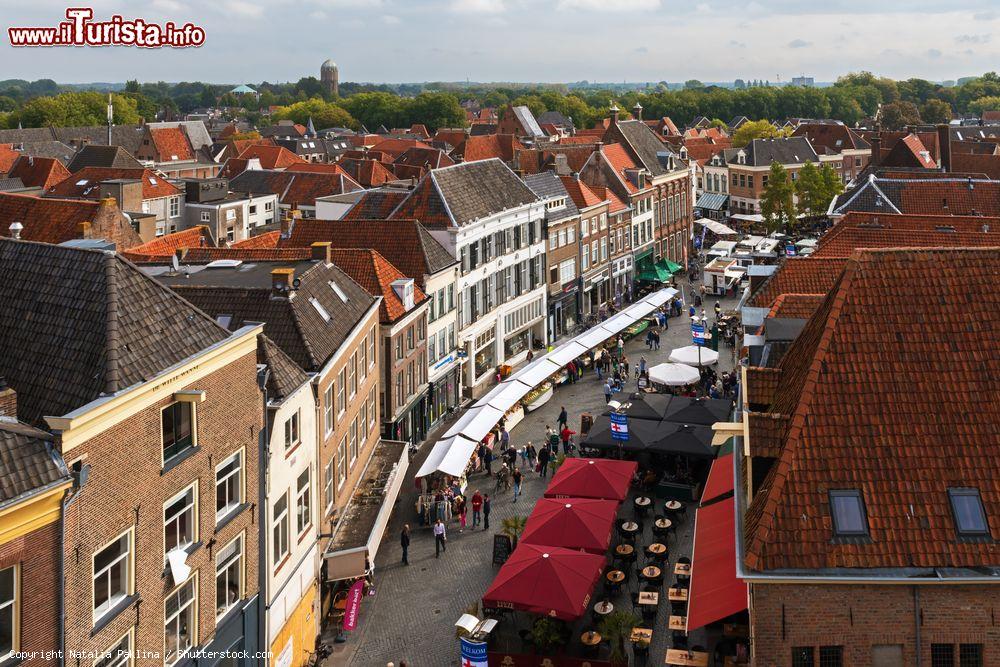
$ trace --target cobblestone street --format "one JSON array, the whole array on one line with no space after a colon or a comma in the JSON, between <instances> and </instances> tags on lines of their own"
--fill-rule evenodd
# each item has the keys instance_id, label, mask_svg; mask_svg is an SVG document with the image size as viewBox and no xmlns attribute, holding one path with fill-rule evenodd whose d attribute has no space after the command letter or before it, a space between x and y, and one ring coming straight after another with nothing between
<instances>
[{"instance_id":1,"label":"cobblestone street","mask_svg":"<svg viewBox=\"0 0 1000 667\"><path fill-rule=\"evenodd\" d=\"M350 634L346 643L333 645L334 652L325 664L358 667L385 667L386 663L406 660L408 667L444 667L459 664L459 650L453 625L464 610L477 602L487 589L498 569L491 564L493 534L499 531L503 518L515 515L527 516L550 480L540 478L537 473L526 473L522 496L514 503L511 490L493 497L490 530L468 528L460 534L456 519L448 527L447 551L436 559L430 527L418 527L414 507L416 495L412 478L437 437L433 435L414 458L398 504L377 557L374 580L376 594L363 602L358 630ZM527 416L511 431L511 443L520 446L529 440L538 445L543 439L546 424L555 426L561 406L565 406L570 416L570 427L578 430L580 413L600 414L605 404L602 385L591 370L576 384L557 388L552 400ZM670 319L667 331L662 331L659 351L647 350L642 334L626 344L626 354L634 366L643 355L650 365L667 361L671 349L691 344L689 320L686 316ZM661 664L670 635L665 629L670 605L661 604L649 664ZM691 553L691 532L695 514L692 506L671 543L671 558ZM412 542L409 551L410 566L402 566L399 533L404 523L411 524ZM470 479L468 493L493 491L493 482L479 473ZM718 372L733 369L732 351L721 344ZM722 300L723 309L734 308L735 299ZM710 297L704 306L710 314L715 301ZM636 389L633 379L627 384L627 392Z\"/></svg>"}]
</instances>

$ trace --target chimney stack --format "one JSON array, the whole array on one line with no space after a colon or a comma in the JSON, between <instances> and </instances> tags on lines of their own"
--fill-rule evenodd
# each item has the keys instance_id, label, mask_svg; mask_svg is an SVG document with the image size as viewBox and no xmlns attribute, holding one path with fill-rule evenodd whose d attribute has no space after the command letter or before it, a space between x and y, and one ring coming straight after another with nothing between
<instances>
[{"instance_id":1,"label":"chimney stack","mask_svg":"<svg viewBox=\"0 0 1000 667\"><path fill-rule=\"evenodd\" d=\"M311 244L312 258L315 261L322 261L326 264L331 264L331 242L315 242Z\"/></svg>"},{"instance_id":2,"label":"chimney stack","mask_svg":"<svg viewBox=\"0 0 1000 667\"><path fill-rule=\"evenodd\" d=\"M643 108L638 100L633 108L633 115L635 119L641 121L642 119L642 112Z\"/></svg>"},{"instance_id":3,"label":"chimney stack","mask_svg":"<svg viewBox=\"0 0 1000 667\"><path fill-rule=\"evenodd\" d=\"M272 281L272 296L287 298L292 290L292 284L294 276L294 268L276 268L271 271Z\"/></svg>"},{"instance_id":4,"label":"chimney stack","mask_svg":"<svg viewBox=\"0 0 1000 667\"><path fill-rule=\"evenodd\" d=\"M876 123L874 127L874 133L871 142L871 151L870 164L873 168L877 167L881 159L881 127L880 123Z\"/></svg>"},{"instance_id":5,"label":"chimney stack","mask_svg":"<svg viewBox=\"0 0 1000 667\"><path fill-rule=\"evenodd\" d=\"M947 124L939 124L937 127L940 161L940 165L943 172L952 172L951 155L951 138L950 129Z\"/></svg>"},{"instance_id":6,"label":"chimney stack","mask_svg":"<svg viewBox=\"0 0 1000 667\"><path fill-rule=\"evenodd\" d=\"M90 238L91 228L91 222L87 221L82 221L79 225L80 238L85 239Z\"/></svg>"},{"instance_id":7,"label":"chimney stack","mask_svg":"<svg viewBox=\"0 0 1000 667\"><path fill-rule=\"evenodd\" d=\"M0 417L17 418L17 398L16 391L8 385L4 378L0 375Z\"/></svg>"},{"instance_id":8,"label":"chimney stack","mask_svg":"<svg viewBox=\"0 0 1000 667\"><path fill-rule=\"evenodd\" d=\"M618 125L618 119L619 109L613 101L610 107L610 121L612 125Z\"/></svg>"}]
</instances>

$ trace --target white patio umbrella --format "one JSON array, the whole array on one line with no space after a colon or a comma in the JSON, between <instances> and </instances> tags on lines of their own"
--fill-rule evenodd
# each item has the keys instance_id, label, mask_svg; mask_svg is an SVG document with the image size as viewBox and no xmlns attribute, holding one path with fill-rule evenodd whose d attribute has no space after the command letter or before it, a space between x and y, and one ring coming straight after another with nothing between
<instances>
[{"instance_id":1,"label":"white patio umbrella","mask_svg":"<svg viewBox=\"0 0 1000 667\"><path fill-rule=\"evenodd\" d=\"M690 384L697 383L700 379L700 374L697 368L691 366L686 364L676 363L664 363L651 367L648 371L650 380L655 383L671 386L684 386Z\"/></svg>"},{"instance_id":2,"label":"white patio umbrella","mask_svg":"<svg viewBox=\"0 0 1000 667\"><path fill-rule=\"evenodd\" d=\"M675 349L669 354L669 361L694 366L707 366L717 363L719 356L717 351L702 346L691 345Z\"/></svg>"}]
</instances>

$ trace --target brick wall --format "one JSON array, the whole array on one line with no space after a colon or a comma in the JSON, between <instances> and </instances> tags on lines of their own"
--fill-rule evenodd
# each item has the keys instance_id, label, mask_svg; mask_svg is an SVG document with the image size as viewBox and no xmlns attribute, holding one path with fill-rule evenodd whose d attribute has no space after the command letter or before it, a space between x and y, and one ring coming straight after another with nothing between
<instances>
[{"instance_id":1,"label":"brick wall","mask_svg":"<svg viewBox=\"0 0 1000 667\"><path fill-rule=\"evenodd\" d=\"M12 388L4 386L2 378L0 378L0 416L17 417L17 396L16 391Z\"/></svg>"},{"instance_id":2,"label":"brick wall","mask_svg":"<svg viewBox=\"0 0 1000 667\"><path fill-rule=\"evenodd\" d=\"M995 616L1000 603L1000 586L960 586L928 585L919 587L919 605L915 608L914 586L898 585L840 586L751 585L751 617L755 667L783 667L791 664L792 647L840 645L844 647L844 666L861 667L871 664L873 645L903 645L903 665L916 665L915 613L920 620L921 664L930 665L931 643L974 643L983 645L984 665L1000 665L1000 619Z\"/></svg>"},{"instance_id":3,"label":"brick wall","mask_svg":"<svg viewBox=\"0 0 1000 667\"><path fill-rule=\"evenodd\" d=\"M262 421L262 404L256 380L256 353L250 353L221 369L177 389L205 390L207 398L196 406L197 451L171 469L161 473L161 409L172 402L171 396L137 413L66 453L69 464L81 458L91 469L87 483L71 503L66 513L65 566L67 619L66 638L67 649L105 651L135 625L135 648L162 653L164 642L164 600L174 587L164 565L163 503L196 481L198 490L198 546L186 561L198 574L199 622L198 645L206 645L214 635L216 623L215 554L239 534L244 532L245 598L253 597L257 590L257 560L258 436ZM139 600L98 631L92 620L92 558L95 552L134 525L135 592ZM242 447L244 451L245 501L250 505L217 531L215 519L215 466Z\"/></svg>"},{"instance_id":4,"label":"brick wall","mask_svg":"<svg viewBox=\"0 0 1000 667\"><path fill-rule=\"evenodd\" d=\"M58 576L59 522L56 521L0 546L0 569L20 565L20 641L19 650L26 653L53 651L59 649L58 626ZM52 664L53 660L37 658L26 660L22 663L33 665Z\"/></svg>"}]
</instances>

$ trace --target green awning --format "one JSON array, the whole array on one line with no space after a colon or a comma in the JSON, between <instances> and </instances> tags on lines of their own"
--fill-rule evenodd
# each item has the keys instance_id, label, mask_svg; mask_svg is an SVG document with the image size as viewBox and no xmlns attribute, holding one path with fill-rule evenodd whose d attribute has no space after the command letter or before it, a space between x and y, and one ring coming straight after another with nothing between
<instances>
[{"instance_id":1,"label":"green awning","mask_svg":"<svg viewBox=\"0 0 1000 667\"><path fill-rule=\"evenodd\" d=\"M636 279L651 282L666 282L670 280L672 274L659 262L653 262L651 255L647 255L640 258L636 264Z\"/></svg>"},{"instance_id":2,"label":"green awning","mask_svg":"<svg viewBox=\"0 0 1000 667\"><path fill-rule=\"evenodd\" d=\"M665 258L662 258L657 261L655 265L668 273L668 275L672 275L678 272L682 271L682 266L671 261Z\"/></svg>"}]
</instances>

